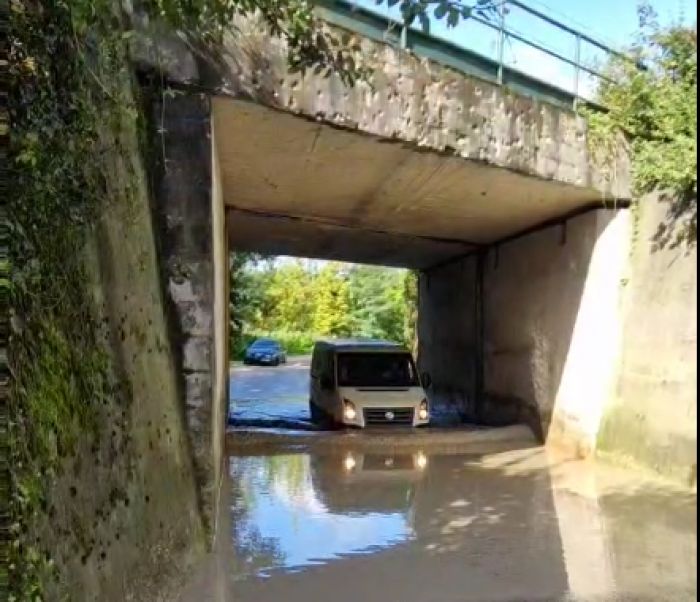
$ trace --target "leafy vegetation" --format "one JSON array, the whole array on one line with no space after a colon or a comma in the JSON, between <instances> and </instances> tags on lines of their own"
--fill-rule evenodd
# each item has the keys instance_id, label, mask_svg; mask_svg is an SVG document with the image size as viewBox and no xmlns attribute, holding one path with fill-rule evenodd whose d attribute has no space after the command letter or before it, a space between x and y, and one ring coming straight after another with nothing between
<instances>
[{"instance_id":1,"label":"leafy vegetation","mask_svg":"<svg viewBox=\"0 0 700 602\"><path fill-rule=\"evenodd\" d=\"M232 256L231 285L231 349L234 357L239 357L251 340L260 336L269 336L279 339L289 354L309 352L315 339L320 336L351 336L388 339L412 346L414 341L417 296L415 274L410 271L363 265L352 265L329 262L320 267L314 262L306 264L300 260L280 264L251 256L238 257Z\"/></svg>"},{"instance_id":2,"label":"leafy vegetation","mask_svg":"<svg viewBox=\"0 0 700 602\"><path fill-rule=\"evenodd\" d=\"M660 246L696 243L697 153L697 28L677 25L663 28L659 26L654 13L648 5L640 7L640 37L629 50L634 58L646 66L644 70L638 69L634 62L613 58L606 69L615 83L604 82L600 88L598 101L610 110L605 113L597 112L588 114L592 147L598 159L607 163L618 145L620 132L629 138L636 196L655 191L666 193L669 206L667 219L660 227L656 239Z\"/></svg>"}]
</instances>

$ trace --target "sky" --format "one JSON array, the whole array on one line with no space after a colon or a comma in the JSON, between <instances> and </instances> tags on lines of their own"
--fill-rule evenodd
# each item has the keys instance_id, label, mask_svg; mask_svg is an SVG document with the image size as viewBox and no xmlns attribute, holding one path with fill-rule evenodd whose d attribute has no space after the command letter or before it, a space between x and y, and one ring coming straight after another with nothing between
<instances>
[{"instance_id":1,"label":"sky","mask_svg":"<svg viewBox=\"0 0 700 602\"><path fill-rule=\"evenodd\" d=\"M621 50L633 41L638 25L637 7L639 0L524 0L529 6L594 38L617 50ZM505 63L532 76L554 84L570 91L574 90L574 68L549 55L515 40L509 39L504 50ZM506 20L506 27L524 35L523 36L572 59L575 55L575 39L570 33L564 32L515 6L509 5ZM444 20L431 22L431 34L497 60L497 32L477 22L462 21L456 28L447 29ZM695 23L697 18L697 6L689 0L654 0L651 4L656 11L661 25L673 22ZM399 18L398 4L390 8L385 0L379 5L373 0L356 0L358 5L389 16ZM603 52L584 42L581 48L581 57L585 63L592 66L603 61L606 56ZM592 97L597 82L595 77L581 75L579 92L585 97Z\"/></svg>"}]
</instances>

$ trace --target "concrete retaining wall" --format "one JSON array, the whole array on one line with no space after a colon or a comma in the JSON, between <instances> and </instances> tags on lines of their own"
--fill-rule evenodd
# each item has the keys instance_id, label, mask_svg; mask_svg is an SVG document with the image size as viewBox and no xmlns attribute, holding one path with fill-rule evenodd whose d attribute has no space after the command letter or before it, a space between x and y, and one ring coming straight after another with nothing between
<instances>
[{"instance_id":1,"label":"concrete retaining wall","mask_svg":"<svg viewBox=\"0 0 700 602\"><path fill-rule=\"evenodd\" d=\"M641 200L636 241L633 248L628 277L624 291L624 317L619 376L615 393L604 415L596 447L600 452L645 466L663 475L692 486L696 484L697 446L697 248L683 244L675 248L658 249L653 239L660 224L664 222L668 206L653 196Z\"/></svg>"},{"instance_id":2,"label":"concrete retaining wall","mask_svg":"<svg viewBox=\"0 0 700 602\"><path fill-rule=\"evenodd\" d=\"M697 358L697 259L695 247L659 248L653 240L668 208L653 195L642 200L638 224L633 224L632 210L595 210L568 220L565 225L549 227L488 250L484 264L484 387L477 414L481 422L526 422L543 440L572 448L579 456L596 452L646 467L673 480L695 485L697 456ZM464 306L465 315L473 316L472 306L445 292L445 296ZM472 286L452 277L453 286ZM452 340L459 340L460 334L450 334ZM465 332L475 331L471 324Z\"/></svg>"},{"instance_id":3,"label":"concrete retaining wall","mask_svg":"<svg viewBox=\"0 0 700 602\"><path fill-rule=\"evenodd\" d=\"M608 394L615 351L618 346L618 299L629 237L625 227L627 211L595 210L571 219L564 224L544 229L491 249L487 256L484 274L484 403L489 413L506 413L510 418L528 422L542 440L548 435L556 409L558 429L582 429L590 446L597 430L597 422Z\"/></svg>"},{"instance_id":4,"label":"concrete retaining wall","mask_svg":"<svg viewBox=\"0 0 700 602\"><path fill-rule=\"evenodd\" d=\"M95 306L95 318L104 325L106 358L117 385L114 394L101 399L86 399L95 413L95 427L85 432L59 473L45 477L48 494L38 528L36 546L55 562L59 578L46 586L45 600L154 600L178 584L179 579L205 552L205 538L190 447L182 412L177 365L165 313L149 197L136 132L123 129L117 147L124 151L104 158L109 176L101 215L89 237L85 258Z\"/></svg>"}]
</instances>

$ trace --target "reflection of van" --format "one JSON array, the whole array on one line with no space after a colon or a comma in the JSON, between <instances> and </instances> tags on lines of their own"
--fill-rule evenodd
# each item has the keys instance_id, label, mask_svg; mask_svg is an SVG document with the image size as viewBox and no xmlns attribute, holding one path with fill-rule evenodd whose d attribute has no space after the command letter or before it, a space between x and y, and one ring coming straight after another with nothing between
<instances>
[{"instance_id":1,"label":"reflection of van","mask_svg":"<svg viewBox=\"0 0 700 602\"><path fill-rule=\"evenodd\" d=\"M312 485L317 496L330 511L336 513L359 512L365 513L376 512L388 513L409 511L413 503L416 486L423 479L428 460L422 452L394 454L360 453L348 451L342 455L312 455L310 461Z\"/></svg>"},{"instance_id":2,"label":"reflection of van","mask_svg":"<svg viewBox=\"0 0 700 602\"><path fill-rule=\"evenodd\" d=\"M428 424L429 420L428 402L411 354L402 346L389 342L340 340L316 342L312 355L310 387L310 409L312 420L316 423L339 424L361 427L377 425L391 425L418 426ZM428 386L426 374L423 379Z\"/></svg>"}]
</instances>

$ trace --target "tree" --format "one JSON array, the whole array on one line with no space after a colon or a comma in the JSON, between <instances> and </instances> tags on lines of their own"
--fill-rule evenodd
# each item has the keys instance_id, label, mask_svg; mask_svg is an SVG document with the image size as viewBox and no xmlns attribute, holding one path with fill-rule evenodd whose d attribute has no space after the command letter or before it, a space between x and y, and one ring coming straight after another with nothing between
<instances>
[{"instance_id":1,"label":"tree","mask_svg":"<svg viewBox=\"0 0 700 602\"><path fill-rule=\"evenodd\" d=\"M606 161L617 143L618 132L625 132L630 143L635 193L639 195L653 191L667 192L669 203L668 219L660 227L656 239L661 246L668 244L675 246L683 242L694 244L696 240L697 154L697 28L675 25L660 29L653 11L647 4L640 7L640 33L638 41L630 48L630 53L646 69L638 69L634 61L612 58L606 70L613 82L602 82L597 100L608 112L588 112L593 150L600 160Z\"/></svg>"},{"instance_id":2,"label":"tree","mask_svg":"<svg viewBox=\"0 0 700 602\"><path fill-rule=\"evenodd\" d=\"M414 354L417 354L418 336L417 330L418 322L418 304L419 300L418 289L418 272L414 270L407 270L403 276L403 298L406 309L404 317L404 340Z\"/></svg>"},{"instance_id":3,"label":"tree","mask_svg":"<svg viewBox=\"0 0 700 602\"><path fill-rule=\"evenodd\" d=\"M313 332L324 335L347 336L351 331L349 287L346 280L340 272L338 264L329 263L321 269L314 281L314 289L315 307L312 326Z\"/></svg>"},{"instance_id":4,"label":"tree","mask_svg":"<svg viewBox=\"0 0 700 602\"><path fill-rule=\"evenodd\" d=\"M407 308L404 296L403 271L375 266L354 266L349 273L349 284L353 333L358 336L389 339L399 342L404 341L404 325Z\"/></svg>"},{"instance_id":5,"label":"tree","mask_svg":"<svg viewBox=\"0 0 700 602\"><path fill-rule=\"evenodd\" d=\"M270 275L267 291L267 304L270 312L265 316L268 329L279 330L310 331L312 327L312 321L314 310L314 303L312 285L312 277L299 260L279 267Z\"/></svg>"}]
</instances>

